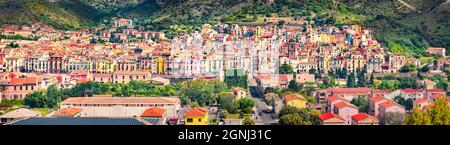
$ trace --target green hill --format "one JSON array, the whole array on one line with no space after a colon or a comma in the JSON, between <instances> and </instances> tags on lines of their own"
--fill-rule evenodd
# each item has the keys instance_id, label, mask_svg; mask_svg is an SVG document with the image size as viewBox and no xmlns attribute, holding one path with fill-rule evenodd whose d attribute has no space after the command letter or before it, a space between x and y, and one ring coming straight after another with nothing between
<instances>
[{"instance_id":1,"label":"green hill","mask_svg":"<svg viewBox=\"0 0 450 145\"><path fill-rule=\"evenodd\" d=\"M76 29L88 26L97 22L102 19L106 15L97 10L76 0L55 0L55 2L51 2L47 0L2 0L0 3L0 23L7 24L29 24L37 22L41 22L52 26L59 29Z\"/></svg>"}]
</instances>

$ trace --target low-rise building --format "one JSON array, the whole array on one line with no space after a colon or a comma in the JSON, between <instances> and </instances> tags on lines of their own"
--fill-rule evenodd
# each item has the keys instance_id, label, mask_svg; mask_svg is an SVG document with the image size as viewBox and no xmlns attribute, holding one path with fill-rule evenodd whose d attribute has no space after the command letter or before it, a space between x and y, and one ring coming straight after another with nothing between
<instances>
[{"instance_id":1,"label":"low-rise building","mask_svg":"<svg viewBox=\"0 0 450 145\"><path fill-rule=\"evenodd\" d=\"M178 117L178 114L181 108L181 103L178 97L71 97L61 102L61 109L68 108L73 108L73 107L82 109L81 116L86 117L128 117L139 116L147 109L153 107L159 107L164 108L167 112L167 117Z\"/></svg>"},{"instance_id":2,"label":"low-rise building","mask_svg":"<svg viewBox=\"0 0 450 145\"><path fill-rule=\"evenodd\" d=\"M205 107L194 107L196 108L191 108L190 110L186 112L185 117L185 125L209 125L209 120L208 116L209 112L207 108Z\"/></svg>"},{"instance_id":3,"label":"low-rise building","mask_svg":"<svg viewBox=\"0 0 450 145\"><path fill-rule=\"evenodd\" d=\"M354 105L349 102L345 101L341 101L343 102L336 103L334 106L334 111L333 109L334 114L336 114L340 116L345 119L346 123L347 124L351 124L352 119L351 117L359 113L358 107Z\"/></svg>"},{"instance_id":4,"label":"low-rise building","mask_svg":"<svg viewBox=\"0 0 450 145\"><path fill-rule=\"evenodd\" d=\"M326 113L319 116L320 122L321 120L321 125L346 125L346 123L345 119L338 115L334 114L330 112L328 113Z\"/></svg>"},{"instance_id":5,"label":"low-rise building","mask_svg":"<svg viewBox=\"0 0 450 145\"><path fill-rule=\"evenodd\" d=\"M246 90L243 89L239 87L235 87L231 90L233 91L233 95L235 98L235 100L239 100L243 98L247 97L247 93Z\"/></svg>"},{"instance_id":6,"label":"low-rise building","mask_svg":"<svg viewBox=\"0 0 450 145\"><path fill-rule=\"evenodd\" d=\"M36 117L40 116L40 112L24 108L19 108L21 109L14 110L4 114L0 116L0 124L3 124L8 123L13 121L30 117Z\"/></svg>"},{"instance_id":7,"label":"low-rise building","mask_svg":"<svg viewBox=\"0 0 450 145\"><path fill-rule=\"evenodd\" d=\"M305 108L307 103L306 99L301 95L293 93L289 94L288 94L284 96L285 104L289 106L295 107L301 109L301 108Z\"/></svg>"},{"instance_id":8,"label":"low-rise building","mask_svg":"<svg viewBox=\"0 0 450 145\"><path fill-rule=\"evenodd\" d=\"M164 108L156 107L152 107L150 108L145 110L140 116L142 119L150 123L150 124L157 125L162 125L166 124L167 118L167 114L165 109Z\"/></svg>"},{"instance_id":9,"label":"low-rise building","mask_svg":"<svg viewBox=\"0 0 450 145\"><path fill-rule=\"evenodd\" d=\"M360 114L353 115L352 118L352 125L379 125L379 122L377 118L373 116L369 115L365 113L358 113Z\"/></svg>"}]
</instances>

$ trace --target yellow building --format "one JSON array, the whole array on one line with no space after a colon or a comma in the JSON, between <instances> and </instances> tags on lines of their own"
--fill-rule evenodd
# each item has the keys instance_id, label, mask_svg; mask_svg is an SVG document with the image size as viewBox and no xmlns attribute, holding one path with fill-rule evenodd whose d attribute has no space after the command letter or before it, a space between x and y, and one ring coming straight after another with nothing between
<instances>
[{"instance_id":1,"label":"yellow building","mask_svg":"<svg viewBox=\"0 0 450 145\"><path fill-rule=\"evenodd\" d=\"M301 95L293 93L289 94L288 94L284 96L284 98L286 105L292 106L300 109L306 107L306 103L307 103L306 99Z\"/></svg>"},{"instance_id":2,"label":"yellow building","mask_svg":"<svg viewBox=\"0 0 450 145\"><path fill-rule=\"evenodd\" d=\"M159 74L165 74L166 72L167 65L166 64L164 59L160 57L156 58L155 57L156 67L156 73Z\"/></svg>"},{"instance_id":3,"label":"yellow building","mask_svg":"<svg viewBox=\"0 0 450 145\"><path fill-rule=\"evenodd\" d=\"M209 124L208 117L208 109L205 107L194 107L196 108L191 108L190 110L186 112L185 117L185 125L207 125Z\"/></svg>"},{"instance_id":4,"label":"yellow building","mask_svg":"<svg viewBox=\"0 0 450 145\"><path fill-rule=\"evenodd\" d=\"M110 60L96 60L94 61L90 61L89 64L90 71L97 73L110 73L114 72L114 70L116 63L114 61Z\"/></svg>"}]
</instances>

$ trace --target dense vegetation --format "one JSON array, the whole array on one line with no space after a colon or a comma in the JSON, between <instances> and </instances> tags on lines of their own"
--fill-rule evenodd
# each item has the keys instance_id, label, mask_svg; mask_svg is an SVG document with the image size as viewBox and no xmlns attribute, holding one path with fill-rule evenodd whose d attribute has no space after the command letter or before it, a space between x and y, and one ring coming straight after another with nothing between
<instances>
[{"instance_id":1,"label":"dense vegetation","mask_svg":"<svg viewBox=\"0 0 450 145\"><path fill-rule=\"evenodd\" d=\"M279 118L279 123L282 125L319 125L320 123L319 117L321 113L319 112L321 111L310 108L307 108L299 109L295 107L287 106L285 106L281 111L280 109Z\"/></svg>"},{"instance_id":2,"label":"dense vegetation","mask_svg":"<svg viewBox=\"0 0 450 145\"><path fill-rule=\"evenodd\" d=\"M410 115L407 115L406 120L407 120L407 124L412 125L450 125L450 106L446 104L448 103L447 102L446 98L442 97L439 97L435 102L435 104L422 110L418 109L420 108L415 108Z\"/></svg>"},{"instance_id":3,"label":"dense vegetation","mask_svg":"<svg viewBox=\"0 0 450 145\"><path fill-rule=\"evenodd\" d=\"M0 24L30 24L34 23L39 22L50 25L58 29L77 29L92 25L98 22L106 16L108 15L97 10L76 0L59 0L55 2L50 2L46 0L2 0L0 3Z\"/></svg>"}]
</instances>

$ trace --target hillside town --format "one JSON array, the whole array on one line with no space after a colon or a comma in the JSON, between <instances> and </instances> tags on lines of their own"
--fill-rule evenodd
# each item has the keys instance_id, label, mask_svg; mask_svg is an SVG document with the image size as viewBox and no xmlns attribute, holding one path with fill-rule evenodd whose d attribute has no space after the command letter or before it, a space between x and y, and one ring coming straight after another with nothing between
<instances>
[{"instance_id":1,"label":"hillside town","mask_svg":"<svg viewBox=\"0 0 450 145\"><path fill-rule=\"evenodd\" d=\"M450 60L446 55L446 48L428 47L428 54L432 60L425 61L411 56L405 56L388 51L376 39L371 29L356 25L318 27L296 18L271 17L262 22L244 22L236 24L205 24L196 31L180 35L170 39L166 37L164 32L149 31L143 26L137 26L134 19L116 18L111 19L110 23L76 31L57 30L45 25L37 23L33 25L6 25L0 28L1 37L0 48L0 120L2 125L269 125L273 124L292 125L386 125L415 124L414 115L444 104L448 110L450 105L448 79Z\"/></svg>"}]
</instances>

